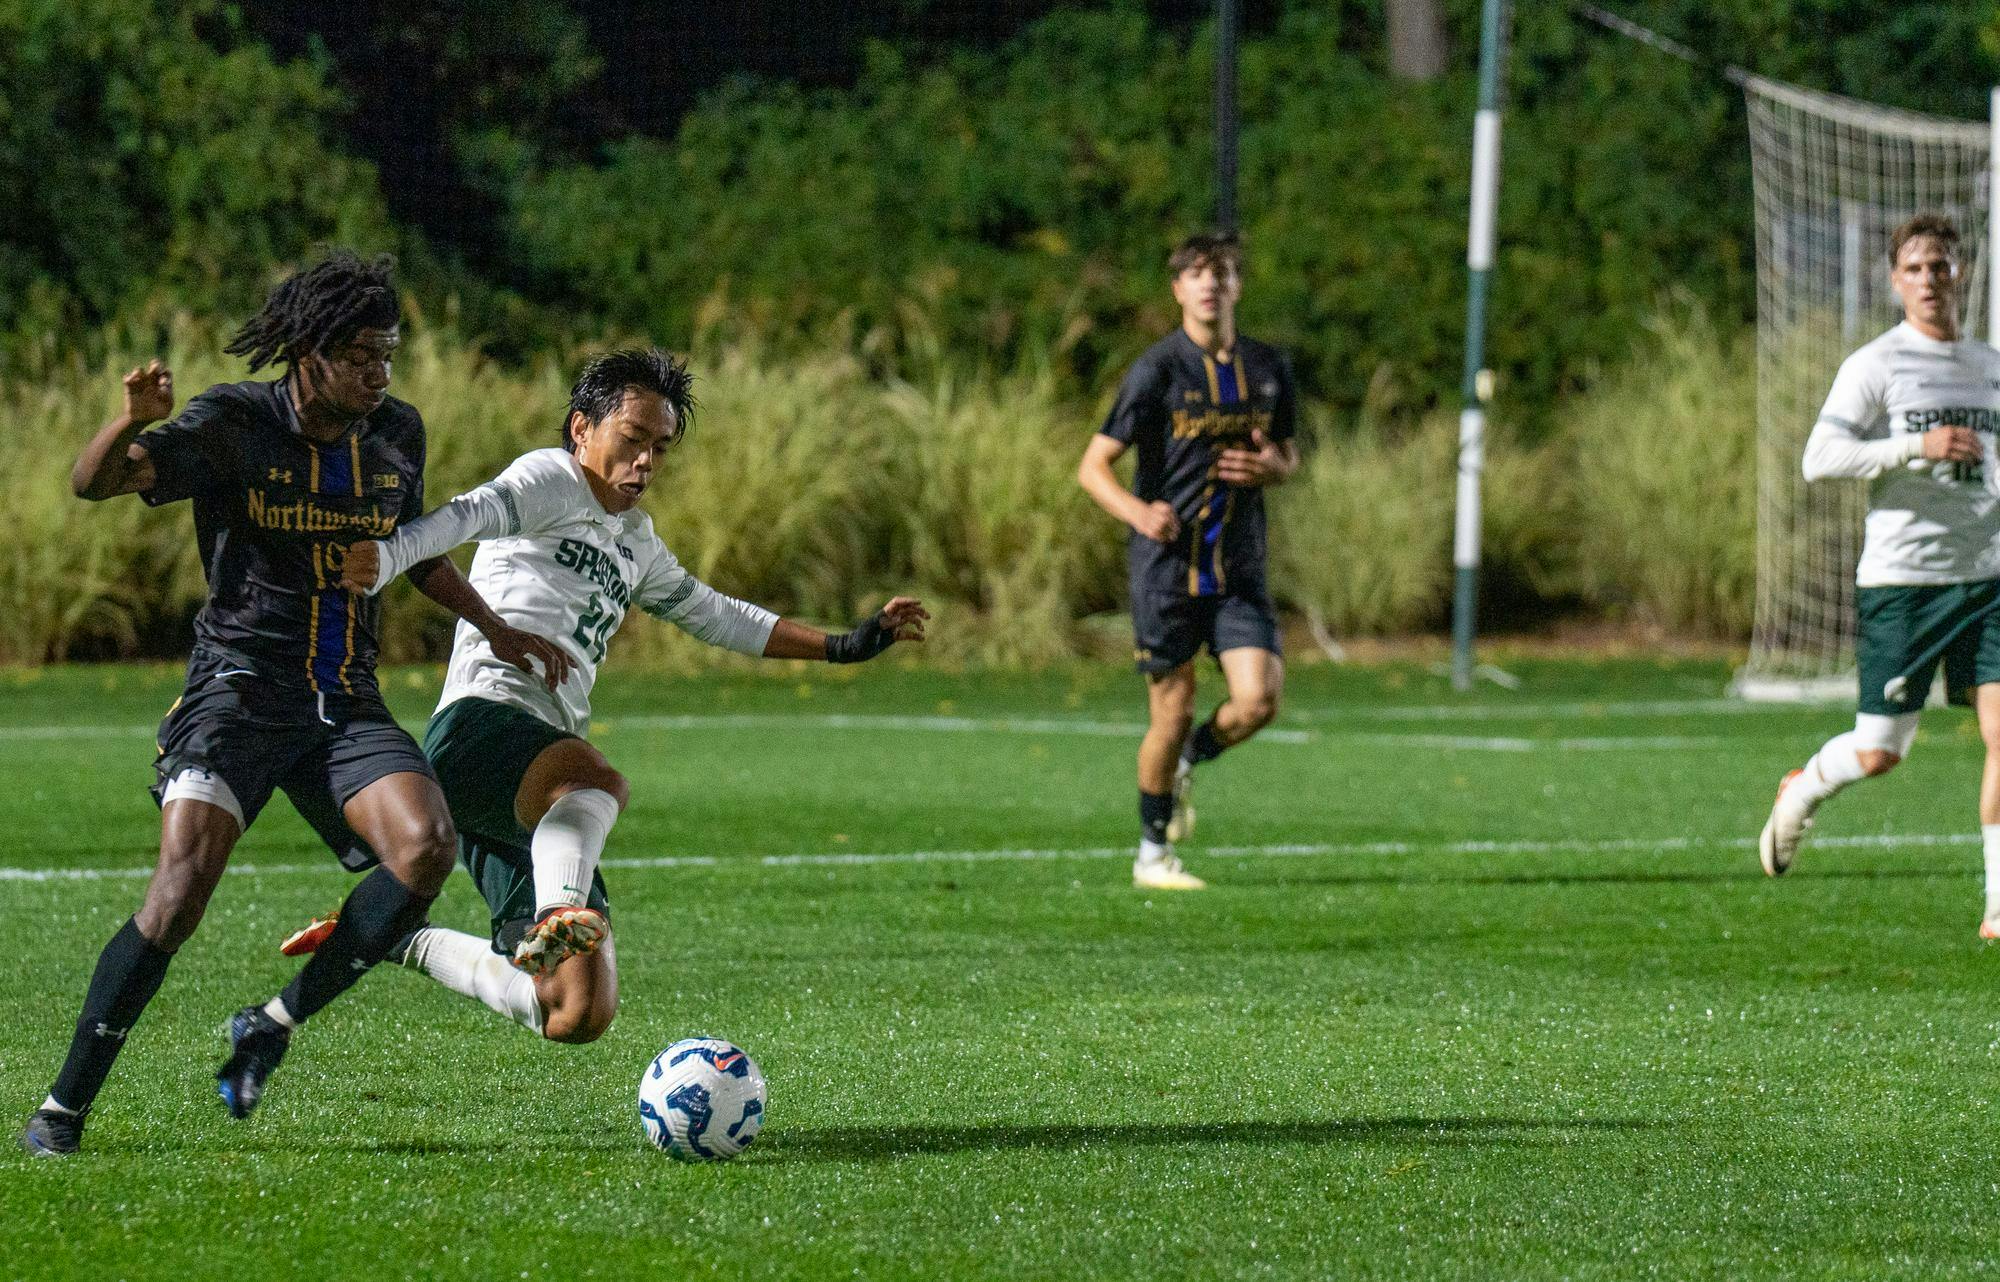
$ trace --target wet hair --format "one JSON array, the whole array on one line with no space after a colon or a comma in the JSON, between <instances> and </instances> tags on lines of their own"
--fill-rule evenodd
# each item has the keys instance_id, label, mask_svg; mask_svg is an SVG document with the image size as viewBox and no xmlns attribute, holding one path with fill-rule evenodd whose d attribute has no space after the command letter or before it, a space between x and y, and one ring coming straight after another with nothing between
<instances>
[{"instance_id":1,"label":"wet hair","mask_svg":"<svg viewBox=\"0 0 2000 1282\"><path fill-rule=\"evenodd\" d=\"M334 249L314 265L288 277L271 291L262 309L239 329L224 349L228 354L247 357L252 373L275 361L294 369L307 357L349 341L363 328L387 329L400 323L400 304L393 277L394 260L387 254L365 261L350 250Z\"/></svg>"},{"instance_id":2,"label":"wet hair","mask_svg":"<svg viewBox=\"0 0 2000 1282\"><path fill-rule=\"evenodd\" d=\"M1241 271L1242 249L1240 238L1234 232L1209 232L1191 235L1180 242L1168 257L1168 265L1172 276L1177 277L1184 272L1205 265L1214 266L1218 271L1225 265Z\"/></svg>"},{"instance_id":3,"label":"wet hair","mask_svg":"<svg viewBox=\"0 0 2000 1282\"><path fill-rule=\"evenodd\" d=\"M1895 228L1891 235L1889 258L1892 269L1898 264L1901 251L1909 241L1919 237L1931 237L1940 241L1950 255L1956 257L1960 239L1959 231L1948 217L1934 212L1922 212L1910 218Z\"/></svg>"},{"instance_id":4,"label":"wet hair","mask_svg":"<svg viewBox=\"0 0 2000 1282\"><path fill-rule=\"evenodd\" d=\"M570 431L570 415L579 413L594 426L619 409L628 390L650 391L661 396L674 418L679 439L691 426L696 404L692 391L692 378L684 361L657 347L618 350L596 356L587 362L572 387L568 408L561 427L561 445L573 453L576 447Z\"/></svg>"}]
</instances>

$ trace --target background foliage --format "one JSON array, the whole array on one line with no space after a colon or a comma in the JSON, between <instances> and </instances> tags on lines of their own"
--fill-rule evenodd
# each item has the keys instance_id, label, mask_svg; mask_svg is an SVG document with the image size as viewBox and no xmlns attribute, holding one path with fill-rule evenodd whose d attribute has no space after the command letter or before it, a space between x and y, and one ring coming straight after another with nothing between
<instances>
[{"instance_id":1,"label":"background foliage","mask_svg":"<svg viewBox=\"0 0 2000 1282\"><path fill-rule=\"evenodd\" d=\"M1076 620L1118 608L1117 535L1073 487L1072 463L1124 363L1174 322L1160 258L1209 212L1211 30L1193 0L1067 7L1024 0L980 8L904 0L890 20L798 16L752 54L691 57L693 35L616 0L449 0L414 18L400 5L230 7L215 0L0 0L0 196L11 217L0 251L0 402L25 431L0 439L0 495L35 535L31 554L0 570L0 658L30 659L163 645L199 591L176 518L129 509L82 509L62 495L63 458L112 405L113 371L168 347L189 390L236 373L215 350L278 275L329 239L400 252L414 324L398 383L434 425L437 493L477 480L544 436L579 350L639 337L700 353L710 411L660 516L686 556L723 587L828 619L889 588L917 587L964 613L968 653L1026 663L1073 651L1095 634ZM1510 621L1577 609L1736 637L1747 621L1749 363L1738 336L1752 313L1749 176L1740 98L1721 78L1582 24L1562 6L1516 6L1491 359L1500 377L1488 520L1492 602ZM1454 71L1423 84L1385 74L1381 0L1296 4L1252 3L1242 53L1242 204L1251 252L1243 323L1296 353L1318 451L1275 504L1289 602L1343 633L1430 627L1439 621L1462 310L1462 246L1476 0L1445 4ZM2000 70L2000 8L1819 0L1634 0L1623 11L1711 54L1785 79L1926 110L1977 117ZM436 650L442 625L418 610L396 652ZM60 571L84 590L57 602L35 587Z\"/></svg>"}]
</instances>

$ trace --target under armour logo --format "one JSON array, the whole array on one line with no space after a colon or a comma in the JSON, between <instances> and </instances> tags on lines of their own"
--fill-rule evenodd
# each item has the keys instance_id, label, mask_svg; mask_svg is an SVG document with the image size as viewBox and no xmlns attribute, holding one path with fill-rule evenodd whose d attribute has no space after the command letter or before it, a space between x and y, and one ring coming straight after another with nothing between
<instances>
[{"instance_id":1,"label":"under armour logo","mask_svg":"<svg viewBox=\"0 0 2000 1282\"><path fill-rule=\"evenodd\" d=\"M126 1039L129 1033L129 1028L112 1028L106 1023L101 1021L95 1027L94 1034L98 1037L107 1037L122 1041Z\"/></svg>"},{"instance_id":2,"label":"under armour logo","mask_svg":"<svg viewBox=\"0 0 2000 1282\"><path fill-rule=\"evenodd\" d=\"M351 968L357 972L364 972L369 969L371 964L364 960L357 957L350 962Z\"/></svg>"},{"instance_id":3,"label":"under armour logo","mask_svg":"<svg viewBox=\"0 0 2000 1282\"><path fill-rule=\"evenodd\" d=\"M267 479L272 482L290 484L293 480L293 470L273 467L268 470Z\"/></svg>"}]
</instances>

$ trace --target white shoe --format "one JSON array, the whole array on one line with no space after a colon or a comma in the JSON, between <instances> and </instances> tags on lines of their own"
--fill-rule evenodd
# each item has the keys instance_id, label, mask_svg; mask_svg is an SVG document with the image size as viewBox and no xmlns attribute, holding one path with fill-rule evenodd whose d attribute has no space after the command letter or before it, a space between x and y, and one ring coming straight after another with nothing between
<instances>
[{"instance_id":1,"label":"white shoe","mask_svg":"<svg viewBox=\"0 0 2000 1282\"><path fill-rule=\"evenodd\" d=\"M1133 883L1136 888L1156 890L1199 890L1207 888L1206 882L1186 871L1178 857L1168 854L1162 858L1150 860L1136 860L1133 869Z\"/></svg>"},{"instance_id":2,"label":"white shoe","mask_svg":"<svg viewBox=\"0 0 2000 1282\"><path fill-rule=\"evenodd\" d=\"M1783 874L1788 870L1805 835L1813 825L1812 809L1797 801L1787 802L1787 793L1802 771L1794 769L1783 777L1769 818L1760 835L1759 844L1760 861L1766 874L1775 877Z\"/></svg>"},{"instance_id":3,"label":"white shoe","mask_svg":"<svg viewBox=\"0 0 2000 1282\"><path fill-rule=\"evenodd\" d=\"M1196 814L1192 801L1193 767L1184 761L1177 765L1172 787L1173 810L1165 832L1167 842L1174 843L1185 841L1191 836L1195 826Z\"/></svg>"}]
</instances>

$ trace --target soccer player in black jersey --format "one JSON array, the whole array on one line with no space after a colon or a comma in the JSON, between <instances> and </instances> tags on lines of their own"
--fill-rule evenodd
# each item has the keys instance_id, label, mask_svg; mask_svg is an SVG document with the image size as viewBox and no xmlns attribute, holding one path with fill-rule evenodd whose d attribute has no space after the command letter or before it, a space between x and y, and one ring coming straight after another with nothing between
<instances>
[{"instance_id":1,"label":"soccer player in black jersey","mask_svg":"<svg viewBox=\"0 0 2000 1282\"><path fill-rule=\"evenodd\" d=\"M1295 389L1288 359L1276 348L1236 334L1233 310L1240 295L1240 247L1232 235L1196 235L1179 245L1169 259L1173 293L1182 311L1182 326L1147 350L1127 373L1110 414L1084 453L1077 479L1099 505L1130 527L1128 554L1137 669L1147 678L1150 718L1138 757L1142 841L1134 869L1134 884L1148 889L1202 889L1205 883L1185 870L1172 847L1192 831L1191 785L1193 768L1255 734L1275 717L1283 680L1281 646L1265 575L1266 541L1262 489L1285 480L1297 467ZM1228 698L1192 733L1195 682L1193 660L1206 645L1224 673ZM1133 487L1121 485L1112 464L1130 448L1138 451Z\"/></svg>"},{"instance_id":2,"label":"soccer player in black jersey","mask_svg":"<svg viewBox=\"0 0 2000 1282\"><path fill-rule=\"evenodd\" d=\"M425 434L417 411L387 395L400 311L389 262L338 251L281 283L225 350L247 357L251 372L279 361L282 378L213 386L173 415L172 373L157 360L125 376L125 409L86 445L71 474L76 495L94 501L137 492L150 506L190 499L209 593L198 617L185 690L160 727L154 794L162 809L161 853L142 905L100 953L64 1065L20 1139L28 1152L54 1157L77 1150L84 1120L132 1026L161 984L174 952L193 934L235 844L276 789L282 789L351 870L376 865L349 894L335 932L277 998L241 1009L230 1021L231 1054L216 1076L223 1101L239 1119L253 1110L295 1027L344 991L422 921L454 861L456 834L431 766L384 705L374 675L379 604L339 586L346 545L380 537L422 512ZM553 685L568 667L557 647L505 625L441 556L409 572L419 589L483 631L503 655L525 667L536 658Z\"/></svg>"}]
</instances>

